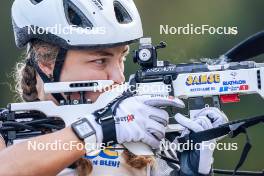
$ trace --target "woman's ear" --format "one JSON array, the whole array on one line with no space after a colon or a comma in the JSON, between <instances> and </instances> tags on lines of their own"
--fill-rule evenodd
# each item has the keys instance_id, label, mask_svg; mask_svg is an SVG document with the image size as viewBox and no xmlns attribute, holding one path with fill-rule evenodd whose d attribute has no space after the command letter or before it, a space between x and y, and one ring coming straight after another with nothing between
<instances>
[{"instance_id":1,"label":"woman's ear","mask_svg":"<svg viewBox=\"0 0 264 176\"><path fill-rule=\"evenodd\" d=\"M53 74L54 64L50 63L45 63L45 64L40 61L38 63L39 68L49 77L54 75Z\"/></svg>"}]
</instances>

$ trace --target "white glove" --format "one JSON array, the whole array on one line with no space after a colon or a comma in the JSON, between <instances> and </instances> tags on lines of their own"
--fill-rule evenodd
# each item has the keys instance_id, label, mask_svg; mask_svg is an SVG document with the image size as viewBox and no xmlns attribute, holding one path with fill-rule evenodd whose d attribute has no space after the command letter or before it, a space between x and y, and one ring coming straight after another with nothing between
<instances>
[{"instance_id":1,"label":"white glove","mask_svg":"<svg viewBox=\"0 0 264 176\"><path fill-rule=\"evenodd\" d=\"M187 118L184 116L178 113L175 117L176 121L187 129L182 132L182 136L183 136L190 132L190 130L196 132L202 131L213 128L217 127L222 124L223 124L229 121L228 120L225 114L218 109L213 107L209 107L203 109L192 119ZM215 139L210 141L205 141L201 143L200 155L199 160L198 172L201 174L207 174L210 172L211 166L213 163L213 155L214 149L213 149L208 146L212 146L216 144L216 140Z\"/></svg>"},{"instance_id":2,"label":"white glove","mask_svg":"<svg viewBox=\"0 0 264 176\"><path fill-rule=\"evenodd\" d=\"M184 103L180 99L169 96L157 95L144 95L138 96L130 97L122 101L117 108L115 117L116 137L119 144L130 142L142 142L148 145L153 148L159 148L160 140L164 138L165 134L165 127L167 126L169 117L167 112L159 107L171 106L175 107L184 108ZM90 122L94 128L96 132L97 143L101 143L103 140L103 134L101 125L96 122L94 116L90 114L85 116Z\"/></svg>"},{"instance_id":3,"label":"white glove","mask_svg":"<svg viewBox=\"0 0 264 176\"><path fill-rule=\"evenodd\" d=\"M184 103L180 99L174 98L168 96L156 95L144 95L138 96L128 98L123 101L119 106L117 110L116 117L116 127L117 141L121 144L127 142L138 142L140 141L147 144L153 148L158 148L160 144L161 139L165 138L165 127L167 126L169 118L168 113L164 110L163 110L158 107L163 107L170 106L184 108Z\"/></svg>"},{"instance_id":4,"label":"white glove","mask_svg":"<svg viewBox=\"0 0 264 176\"><path fill-rule=\"evenodd\" d=\"M206 107L208 108L204 108L194 116L194 119L199 117L202 116L206 116L211 121L214 128L218 127L218 126L228 122L228 119L226 115L221 111L217 108L213 107Z\"/></svg>"}]
</instances>

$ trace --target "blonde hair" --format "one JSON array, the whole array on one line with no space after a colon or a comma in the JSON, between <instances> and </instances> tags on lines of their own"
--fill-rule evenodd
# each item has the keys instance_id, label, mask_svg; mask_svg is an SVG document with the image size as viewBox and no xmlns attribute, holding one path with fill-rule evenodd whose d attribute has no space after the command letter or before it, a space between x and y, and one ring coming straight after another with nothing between
<instances>
[{"instance_id":1,"label":"blonde hair","mask_svg":"<svg viewBox=\"0 0 264 176\"><path fill-rule=\"evenodd\" d=\"M40 62L45 65L54 64L56 58L59 51L58 47L48 43L39 40L31 41L31 46L24 55L24 59L16 64L14 77L15 77L16 86L15 87L18 94L22 101L30 102L35 101L39 101L37 87L37 78L36 80L37 73L31 64L28 63L29 59L34 58L35 62ZM126 150L122 154L127 164L136 169L141 169L145 167L149 164L153 163L154 159L151 157L137 156ZM93 167L91 161L83 158L81 158L75 162L77 172L79 176L85 176L89 175L92 171Z\"/></svg>"}]
</instances>

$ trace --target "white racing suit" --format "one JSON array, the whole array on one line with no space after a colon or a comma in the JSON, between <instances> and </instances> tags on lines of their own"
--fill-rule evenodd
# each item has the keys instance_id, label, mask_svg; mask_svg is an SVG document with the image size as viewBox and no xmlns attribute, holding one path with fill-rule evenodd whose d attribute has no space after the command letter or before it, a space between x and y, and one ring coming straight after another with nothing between
<instances>
[{"instance_id":1,"label":"white racing suit","mask_svg":"<svg viewBox=\"0 0 264 176\"><path fill-rule=\"evenodd\" d=\"M126 163L122 154L123 150L118 150L104 149L106 150L102 150L95 155L91 156L87 156L85 157L91 161L93 165L93 169L91 175L94 176L150 176L150 167L147 167L140 170L138 169L133 168ZM58 175L61 176L77 176L77 174L74 170L70 169L65 169ZM118 145L117 145L118 148L123 147Z\"/></svg>"},{"instance_id":2,"label":"white racing suit","mask_svg":"<svg viewBox=\"0 0 264 176\"><path fill-rule=\"evenodd\" d=\"M174 166L159 158L156 158L156 162L153 167L148 166L140 170L133 168L126 163L122 155L123 150L108 150L108 149L98 153L97 155L91 156L87 156L86 158L92 161L93 166L93 170L90 176L203 176L202 174L198 174L199 156L199 152L195 151L183 153L181 155L181 171L178 172L174 167ZM74 169L65 169L57 176L78 176Z\"/></svg>"}]
</instances>

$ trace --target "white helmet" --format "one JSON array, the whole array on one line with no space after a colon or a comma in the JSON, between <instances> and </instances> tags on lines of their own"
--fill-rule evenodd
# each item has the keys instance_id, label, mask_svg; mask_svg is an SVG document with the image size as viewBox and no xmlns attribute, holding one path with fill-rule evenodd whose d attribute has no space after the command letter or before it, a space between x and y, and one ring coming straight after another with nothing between
<instances>
[{"instance_id":1,"label":"white helmet","mask_svg":"<svg viewBox=\"0 0 264 176\"><path fill-rule=\"evenodd\" d=\"M12 7L12 16L14 32L15 33L16 45L21 48L33 39L39 39L59 46L66 49L78 47L107 47L119 44L124 44L129 43L143 36L143 33L141 21L138 11L133 1L134 0L15 0Z\"/></svg>"},{"instance_id":2,"label":"white helmet","mask_svg":"<svg viewBox=\"0 0 264 176\"><path fill-rule=\"evenodd\" d=\"M60 49L55 62L53 73L53 79L50 79L39 67L34 58L27 59L27 64L33 66L40 76L44 83L53 82L59 82L61 72L65 58L68 49L77 48L93 48L112 47L118 45L128 44L142 37L143 33L141 21L139 14L133 0L15 0L12 7L12 20L16 43L19 48L23 47L34 39L38 39L55 45L60 47ZM65 98L60 94L52 94L55 99L59 102Z\"/></svg>"}]
</instances>

